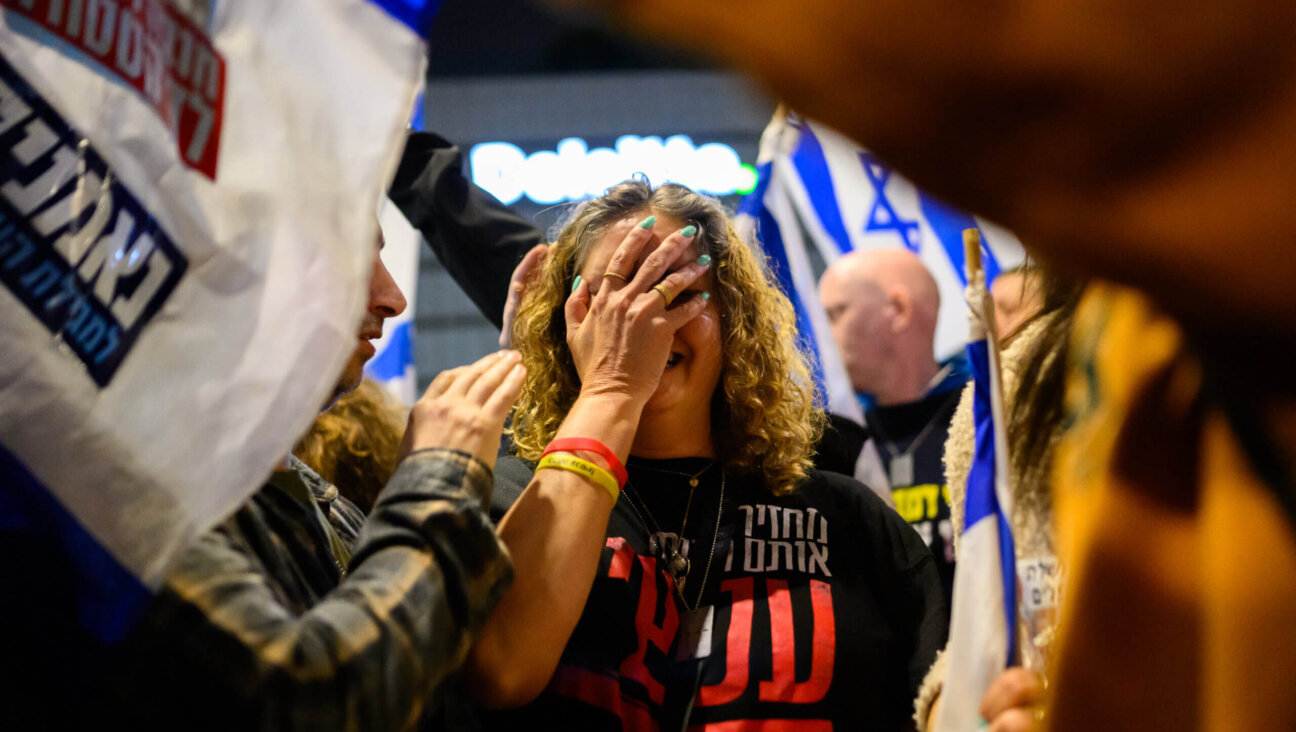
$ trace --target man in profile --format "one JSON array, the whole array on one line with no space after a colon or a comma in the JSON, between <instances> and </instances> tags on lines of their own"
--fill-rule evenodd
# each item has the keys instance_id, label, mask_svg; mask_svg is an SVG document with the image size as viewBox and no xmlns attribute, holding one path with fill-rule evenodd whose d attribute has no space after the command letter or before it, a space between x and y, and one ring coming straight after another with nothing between
<instances>
[{"instance_id":1,"label":"man in profile","mask_svg":"<svg viewBox=\"0 0 1296 732\"><path fill-rule=\"evenodd\" d=\"M491 470L501 427L523 380L515 353L500 353L439 376L412 411L403 446L404 458L379 497L368 520L331 486L290 456L234 514L183 551L141 619L122 642L99 656L85 647L61 642L69 654L47 654L46 637L75 633L66 620L29 620L37 632L20 645L20 658L5 660L32 671L19 686L44 716L32 719L38 726L56 719L63 727L82 714L134 729L404 729L418 721L437 688L462 662L472 638L512 579L511 564L485 512L492 490ZM381 234L376 244L366 310L355 348L328 403L357 385L385 320L403 311L406 301L380 259ZM73 690L84 697L69 708L52 704Z\"/></svg>"},{"instance_id":2,"label":"man in profile","mask_svg":"<svg viewBox=\"0 0 1296 732\"><path fill-rule=\"evenodd\" d=\"M933 552L949 600L952 589L954 565L953 535L942 458L950 421L969 373L961 356L939 364L932 351L941 296L936 281L916 255L904 249L871 249L849 252L827 269L820 281L820 298L854 390L859 396L896 510L918 531Z\"/></svg>"}]
</instances>

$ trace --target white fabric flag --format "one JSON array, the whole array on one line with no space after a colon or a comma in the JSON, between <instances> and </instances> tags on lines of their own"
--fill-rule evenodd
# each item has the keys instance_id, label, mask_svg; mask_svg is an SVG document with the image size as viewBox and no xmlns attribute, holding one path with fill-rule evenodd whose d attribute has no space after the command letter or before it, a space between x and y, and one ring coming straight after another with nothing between
<instances>
[{"instance_id":1,"label":"white fabric flag","mask_svg":"<svg viewBox=\"0 0 1296 732\"><path fill-rule=\"evenodd\" d=\"M1015 235L989 222L946 206L888 168L869 151L831 129L779 109L761 138L756 189L743 200L738 222L750 240L758 241L770 260L775 276L796 307L799 333L816 357L816 378L825 397L827 410L864 424L864 411L851 385L816 290L821 272L844 254L857 249L904 247L916 253L935 277L942 297L933 349L940 359L962 350L966 337L963 309L963 272L962 229L978 227L987 246L986 265L988 279L1023 262L1024 252ZM889 480L874 440L866 441L856 466L855 476L890 503Z\"/></svg>"},{"instance_id":2,"label":"white fabric flag","mask_svg":"<svg viewBox=\"0 0 1296 732\"><path fill-rule=\"evenodd\" d=\"M993 324L993 307L987 293L984 271L972 273L967 291L970 333L967 347L974 385L973 415L975 428L975 448L966 486L964 525L954 584L947 666L934 732L965 732L985 726L979 714L981 701L992 682L1007 666L1016 662L1017 596L1016 556L1009 518L1012 514L1006 435L999 364Z\"/></svg>"},{"instance_id":3,"label":"white fabric flag","mask_svg":"<svg viewBox=\"0 0 1296 732\"><path fill-rule=\"evenodd\" d=\"M4 0L0 16L0 415L0 506L7 525L57 533L86 582L82 604L148 595L185 544L223 518L258 487L310 423L354 347L374 248L377 207L396 162L425 64L422 38L412 27L430 3L405 0L141 0L137 2ZM108 641L129 628L128 611L87 615Z\"/></svg>"},{"instance_id":4,"label":"white fabric flag","mask_svg":"<svg viewBox=\"0 0 1296 732\"><path fill-rule=\"evenodd\" d=\"M987 248L986 267L989 282L1002 270L1018 266L1025 257L1019 241L1010 232L988 221L948 207L890 169L867 150L833 130L790 113L779 112L762 136L757 188L745 198L739 211L740 220L761 244L775 269L775 275L796 305L801 333L818 355L829 411L858 420L862 417L817 297L818 276L843 254L856 249L902 246L917 254L936 278L942 296L934 346L938 358L960 352L966 339L963 299L964 278L961 231L972 226L980 229Z\"/></svg>"}]
</instances>

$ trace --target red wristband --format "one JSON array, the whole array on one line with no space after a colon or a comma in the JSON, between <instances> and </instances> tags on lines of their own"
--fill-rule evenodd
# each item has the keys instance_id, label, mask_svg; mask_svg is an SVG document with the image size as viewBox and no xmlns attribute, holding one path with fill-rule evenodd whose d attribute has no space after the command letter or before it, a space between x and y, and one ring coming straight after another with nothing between
<instances>
[{"instance_id":1,"label":"red wristband","mask_svg":"<svg viewBox=\"0 0 1296 732\"><path fill-rule=\"evenodd\" d=\"M622 488L628 480L628 474L625 468L614 452L598 439L579 437L567 437L553 440L547 446L541 457L560 451L585 451L592 452L600 456L607 462L611 472L615 477Z\"/></svg>"}]
</instances>

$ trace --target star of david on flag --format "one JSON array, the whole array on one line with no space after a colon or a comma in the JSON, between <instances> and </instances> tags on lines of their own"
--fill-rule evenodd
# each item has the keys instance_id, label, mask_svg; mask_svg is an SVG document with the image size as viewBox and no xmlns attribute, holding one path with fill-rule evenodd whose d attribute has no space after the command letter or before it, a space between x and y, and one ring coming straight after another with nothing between
<instances>
[{"instance_id":1,"label":"star of david on flag","mask_svg":"<svg viewBox=\"0 0 1296 732\"><path fill-rule=\"evenodd\" d=\"M863 422L863 415L831 336L827 317L819 303L816 284L824 269L850 250L898 246L915 252L934 275L942 295L934 348L938 360L962 350L967 335L963 312L964 264L962 230L979 228L987 247L985 263L987 281L1024 261L1024 253L1016 236L992 223L950 207L921 190L858 144L819 124L779 110L763 134L757 164L757 187L743 200L738 213L739 226L768 256L774 275L796 308L799 333L816 357L815 374L829 411Z\"/></svg>"}]
</instances>

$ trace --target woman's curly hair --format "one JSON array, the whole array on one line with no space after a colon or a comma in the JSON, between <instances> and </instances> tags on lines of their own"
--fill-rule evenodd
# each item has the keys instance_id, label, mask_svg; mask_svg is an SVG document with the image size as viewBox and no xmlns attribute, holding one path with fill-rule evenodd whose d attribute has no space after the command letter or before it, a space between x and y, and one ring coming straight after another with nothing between
<instances>
[{"instance_id":1,"label":"woman's curly hair","mask_svg":"<svg viewBox=\"0 0 1296 732\"><path fill-rule=\"evenodd\" d=\"M826 418L816 404L808 357L798 343L793 306L769 277L763 258L743 242L718 202L679 185L667 184L654 188L644 180L630 180L610 188L604 196L575 206L550 248L543 267L527 285L512 331L512 344L520 351L528 373L513 416L511 431L518 455L536 461L578 397L580 383L566 339L564 304L589 249L612 224L629 216L650 213L669 216L699 227L693 244L712 257L713 299L720 315L722 359L720 382L712 398L711 431L722 466L732 474L761 474L767 488L778 495L792 491L806 476Z\"/></svg>"}]
</instances>

